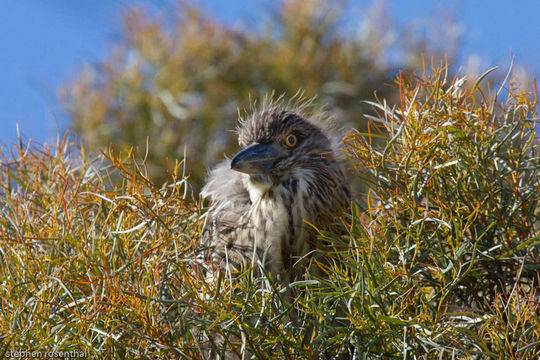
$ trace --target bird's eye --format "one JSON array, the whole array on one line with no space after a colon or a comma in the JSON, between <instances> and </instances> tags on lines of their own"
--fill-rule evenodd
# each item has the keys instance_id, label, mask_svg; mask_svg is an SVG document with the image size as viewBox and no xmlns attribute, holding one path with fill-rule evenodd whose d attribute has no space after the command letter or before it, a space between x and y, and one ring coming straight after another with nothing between
<instances>
[{"instance_id":1,"label":"bird's eye","mask_svg":"<svg viewBox=\"0 0 540 360\"><path fill-rule=\"evenodd\" d=\"M298 140L296 136L293 134L289 134L285 139L285 143L287 146L292 148L292 147L296 146Z\"/></svg>"}]
</instances>

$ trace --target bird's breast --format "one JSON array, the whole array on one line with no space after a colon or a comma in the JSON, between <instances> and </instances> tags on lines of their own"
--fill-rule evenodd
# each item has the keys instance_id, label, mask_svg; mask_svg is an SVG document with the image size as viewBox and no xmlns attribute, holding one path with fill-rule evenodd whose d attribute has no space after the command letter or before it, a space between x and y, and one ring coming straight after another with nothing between
<instances>
[{"instance_id":1,"label":"bird's breast","mask_svg":"<svg viewBox=\"0 0 540 360\"><path fill-rule=\"evenodd\" d=\"M289 247L290 237L292 232L289 219L290 211L288 211L287 206L271 189L260 194L258 192L253 199L252 204L247 216L250 221L249 229L253 245L257 250L258 255L263 261L271 272L280 273L284 268L287 262L282 255L288 252Z\"/></svg>"},{"instance_id":2,"label":"bird's breast","mask_svg":"<svg viewBox=\"0 0 540 360\"><path fill-rule=\"evenodd\" d=\"M272 271L282 272L284 268L290 269L295 262L311 250L309 238L310 234L303 219L311 221L302 201L303 197L302 191L306 186L302 180L291 179L273 186L249 183L246 185L252 204L247 216L250 221L250 234L258 253L272 254L272 256L264 256L266 266Z\"/></svg>"}]
</instances>

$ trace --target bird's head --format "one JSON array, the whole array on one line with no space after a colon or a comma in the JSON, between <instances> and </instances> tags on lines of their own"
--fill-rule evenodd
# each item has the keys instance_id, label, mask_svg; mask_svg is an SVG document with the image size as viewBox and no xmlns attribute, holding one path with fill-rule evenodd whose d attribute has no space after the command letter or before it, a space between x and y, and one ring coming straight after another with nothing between
<instances>
[{"instance_id":1,"label":"bird's head","mask_svg":"<svg viewBox=\"0 0 540 360\"><path fill-rule=\"evenodd\" d=\"M311 168L329 163L332 149L330 140L319 127L295 113L278 109L272 109L255 114L244 122L239 130L239 142L242 150L233 157L231 164L231 169L251 175L252 180L259 182L267 182L271 180L282 179L298 168Z\"/></svg>"}]
</instances>

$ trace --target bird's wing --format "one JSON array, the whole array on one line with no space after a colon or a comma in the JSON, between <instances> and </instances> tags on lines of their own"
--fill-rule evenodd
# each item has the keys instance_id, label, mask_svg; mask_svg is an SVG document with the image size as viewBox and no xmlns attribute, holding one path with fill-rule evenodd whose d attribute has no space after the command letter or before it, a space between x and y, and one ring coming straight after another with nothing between
<instances>
[{"instance_id":1,"label":"bird's wing","mask_svg":"<svg viewBox=\"0 0 540 360\"><path fill-rule=\"evenodd\" d=\"M230 169L230 160L221 163L210 172L207 184L203 188L201 193L204 198L210 200L210 207L206 215L205 223L202 230L201 244L209 249L209 255L212 255L212 248L217 246L222 247L236 241L234 232L240 225L242 216L248 211L251 204L248 192L244 186L241 173L234 171Z\"/></svg>"},{"instance_id":2,"label":"bird's wing","mask_svg":"<svg viewBox=\"0 0 540 360\"><path fill-rule=\"evenodd\" d=\"M221 203L226 202L232 199L249 202L249 195L243 183L242 174L236 171L230 170L230 160L227 160L217 165L213 170L210 171L207 183L203 188L201 192L202 196L208 199L213 203Z\"/></svg>"}]
</instances>

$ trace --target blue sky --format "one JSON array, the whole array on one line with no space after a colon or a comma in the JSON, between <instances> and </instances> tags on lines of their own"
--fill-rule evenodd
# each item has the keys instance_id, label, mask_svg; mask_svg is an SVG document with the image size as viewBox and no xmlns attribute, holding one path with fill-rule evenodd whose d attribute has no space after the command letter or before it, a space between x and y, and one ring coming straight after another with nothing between
<instances>
[{"instance_id":1,"label":"blue sky","mask_svg":"<svg viewBox=\"0 0 540 360\"><path fill-rule=\"evenodd\" d=\"M63 129L67 123L67 116L61 112L56 97L56 89L77 73L85 63L94 63L102 59L114 43L119 42L121 29L121 12L130 5L141 4L158 11L171 0L76 0L5 0L0 3L0 134L0 143L10 143L16 140L16 122L25 138L43 142L49 141L55 136L58 128ZM515 56L516 62L529 68L537 78L540 71L540 0L470 0L450 1L428 0L386 0L387 5L396 23L412 23L417 19L436 19L440 14L451 13L464 28L463 43L460 62L472 55L479 55L485 69L497 64L505 68L509 65L511 52ZM255 1L227 0L202 0L201 4L206 10L226 23L237 24L243 19L249 21L256 11L267 8L268 0ZM372 2L367 0L351 0L357 12Z\"/></svg>"}]
</instances>

